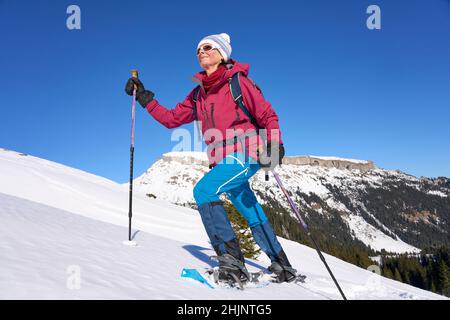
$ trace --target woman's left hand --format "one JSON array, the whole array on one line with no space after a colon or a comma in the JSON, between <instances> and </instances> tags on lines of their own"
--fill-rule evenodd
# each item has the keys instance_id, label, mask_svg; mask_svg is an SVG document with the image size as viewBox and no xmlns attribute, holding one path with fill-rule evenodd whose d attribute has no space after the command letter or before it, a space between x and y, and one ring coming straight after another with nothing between
<instances>
[{"instance_id":1,"label":"woman's left hand","mask_svg":"<svg viewBox=\"0 0 450 320\"><path fill-rule=\"evenodd\" d=\"M273 170L277 165L282 164L282 158L283 160L285 154L285 150L283 144L279 144L278 141L270 141L267 143L267 147L266 149L260 157L260 161L258 161L261 167L269 170Z\"/></svg>"}]
</instances>

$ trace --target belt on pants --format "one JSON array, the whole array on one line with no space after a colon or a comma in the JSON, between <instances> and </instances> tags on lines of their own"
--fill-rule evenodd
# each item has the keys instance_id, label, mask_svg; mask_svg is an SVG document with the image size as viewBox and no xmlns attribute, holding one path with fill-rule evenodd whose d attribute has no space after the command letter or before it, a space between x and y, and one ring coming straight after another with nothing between
<instances>
[{"instance_id":1,"label":"belt on pants","mask_svg":"<svg viewBox=\"0 0 450 320\"><path fill-rule=\"evenodd\" d=\"M218 147L225 147L230 145L234 145L240 142L243 150L245 150L244 155L245 153L245 159L247 160L248 153L245 146L245 139L248 138L259 135L258 131L255 130L248 133L237 136L235 136L232 138L216 142L213 142L209 144L207 148L207 153L208 151L210 155L210 152ZM265 143L265 139L264 135L260 135ZM210 163L209 167L210 169L214 166Z\"/></svg>"}]
</instances>

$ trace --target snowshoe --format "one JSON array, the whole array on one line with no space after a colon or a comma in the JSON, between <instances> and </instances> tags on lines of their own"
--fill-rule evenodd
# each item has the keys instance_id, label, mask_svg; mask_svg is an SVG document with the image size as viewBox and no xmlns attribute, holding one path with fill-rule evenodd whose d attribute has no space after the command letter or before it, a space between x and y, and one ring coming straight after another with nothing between
<instances>
[{"instance_id":1,"label":"snowshoe","mask_svg":"<svg viewBox=\"0 0 450 320\"><path fill-rule=\"evenodd\" d=\"M264 276L266 276L263 271L257 272L249 272L251 281L245 281L234 272L233 271L229 272L224 270L220 270L218 266L205 271L206 276L217 285L224 287L234 288L236 289L243 290L247 288L257 288L264 287L270 284L271 281Z\"/></svg>"},{"instance_id":2,"label":"snowshoe","mask_svg":"<svg viewBox=\"0 0 450 320\"><path fill-rule=\"evenodd\" d=\"M298 274L297 275L297 270L289 266L284 266L277 262L273 262L269 267L268 270L273 273L272 276L273 282L281 283L286 282L305 282L305 280L306 276Z\"/></svg>"},{"instance_id":3,"label":"snowshoe","mask_svg":"<svg viewBox=\"0 0 450 320\"><path fill-rule=\"evenodd\" d=\"M257 275L250 273L246 268L243 262L235 258L229 254L225 254L220 256L212 256L211 258L216 260L220 263L218 269L214 269L214 279L217 284L219 282L228 284L232 287L236 287L243 290L245 284L248 282L256 281Z\"/></svg>"}]
</instances>

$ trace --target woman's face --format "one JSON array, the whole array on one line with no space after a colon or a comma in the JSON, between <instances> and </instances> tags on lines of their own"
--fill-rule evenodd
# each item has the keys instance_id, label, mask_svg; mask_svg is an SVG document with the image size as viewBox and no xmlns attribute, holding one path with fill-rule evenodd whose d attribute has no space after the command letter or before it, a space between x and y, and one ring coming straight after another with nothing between
<instances>
[{"instance_id":1,"label":"woman's face","mask_svg":"<svg viewBox=\"0 0 450 320\"><path fill-rule=\"evenodd\" d=\"M205 49L212 46L211 44L205 43L199 49L197 56L200 66L204 69L205 69L209 66L215 65L220 63L223 59L221 54L220 53L217 49L213 49L205 51Z\"/></svg>"}]
</instances>

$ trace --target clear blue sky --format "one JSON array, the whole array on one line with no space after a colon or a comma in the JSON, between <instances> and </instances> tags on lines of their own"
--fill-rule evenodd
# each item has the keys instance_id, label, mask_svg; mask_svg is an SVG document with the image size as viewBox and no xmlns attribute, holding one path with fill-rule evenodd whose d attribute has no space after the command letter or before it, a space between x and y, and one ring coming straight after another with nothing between
<instances>
[{"instance_id":1,"label":"clear blue sky","mask_svg":"<svg viewBox=\"0 0 450 320\"><path fill-rule=\"evenodd\" d=\"M450 176L450 0L344 1L219 1L209 2L187 1L48 1L0 0L0 147L24 152L68 165L121 182L128 180L131 99L122 90L132 68L139 69L141 79L163 105L172 109L194 86L190 78L199 70L195 54L196 45L201 38L209 34L225 32L231 36L234 59L251 64L250 75L259 85L278 113L287 155L319 155L371 159L380 167L401 170L417 176ZM176 143L170 141L171 131L162 126L139 107L136 114L135 177L142 173L165 152L169 152ZM373 3L381 7L381 30L370 30L366 27L367 7ZM81 30L66 29L67 8L72 3L81 7ZM192 132L193 124L184 126Z\"/></svg>"}]
</instances>

